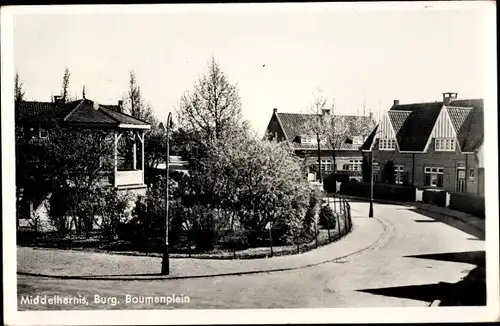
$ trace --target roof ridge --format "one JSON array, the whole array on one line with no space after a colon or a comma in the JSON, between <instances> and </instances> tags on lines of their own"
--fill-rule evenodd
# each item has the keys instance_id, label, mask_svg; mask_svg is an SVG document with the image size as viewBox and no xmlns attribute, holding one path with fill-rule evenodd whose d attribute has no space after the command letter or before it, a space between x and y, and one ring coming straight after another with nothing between
<instances>
[{"instance_id":1,"label":"roof ridge","mask_svg":"<svg viewBox=\"0 0 500 326\"><path fill-rule=\"evenodd\" d=\"M138 118L131 115L126 114L122 112L116 111L106 107L101 106L101 104L99 104L99 107L102 109L108 110L112 110L113 112L127 117L132 118L145 123L147 124L151 124L148 122ZM105 113L108 115L110 115L107 112ZM112 106L114 105L110 105L108 106Z\"/></svg>"},{"instance_id":2,"label":"roof ridge","mask_svg":"<svg viewBox=\"0 0 500 326\"><path fill-rule=\"evenodd\" d=\"M393 107L403 106L412 105L416 105L423 104L421 105L428 104L433 104L444 103L441 101L436 101L432 102L419 102L407 103L394 105Z\"/></svg>"},{"instance_id":3,"label":"roof ridge","mask_svg":"<svg viewBox=\"0 0 500 326\"><path fill-rule=\"evenodd\" d=\"M455 106L447 105L446 108L461 109L465 109L472 110L475 108L473 107L469 107Z\"/></svg>"},{"instance_id":4,"label":"roof ridge","mask_svg":"<svg viewBox=\"0 0 500 326\"><path fill-rule=\"evenodd\" d=\"M113 117L107 112L104 110L110 110L107 108L103 107L99 104L98 110L99 108L102 112L104 114L110 118L112 119L119 124L120 122L121 121L117 121L119 120Z\"/></svg>"},{"instance_id":5,"label":"roof ridge","mask_svg":"<svg viewBox=\"0 0 500 326\"><path fill-rule=\"evenodd\" d=\"M74 113L74 110L75 112L77 108L79 108L86 99L82 99L63 119L63 121L66 121L69 117L70 115ZM71 103L70 101L69 103Z\"/></svg>"},{"instance_id":6,"label":"roof ridge","mask_svg":"<svg viewBox=\"0 0 500 326\"><path fill-rule=\"evenodd\" d=\"M393 112L391 113L400 112L407 113L411 113L414 111L408 110L390 110L388 111L389 113Z\"/></svg>"}]
</instances>

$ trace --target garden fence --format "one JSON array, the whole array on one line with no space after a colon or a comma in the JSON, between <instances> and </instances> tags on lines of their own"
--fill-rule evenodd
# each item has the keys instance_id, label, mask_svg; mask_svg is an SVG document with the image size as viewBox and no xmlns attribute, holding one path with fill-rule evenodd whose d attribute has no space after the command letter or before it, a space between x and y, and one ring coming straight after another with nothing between
<instances>
[{"instance_id":1,"label":"garden fence","mask_svg":"<svg viewBox=\"0 0 500 326\"><path fill-rule=\"evenodd\" d=\"M314 224L314 235L305 241L304 238L297 238L294 244L284 245L278 245L274 237L273 232L278 232L273 228L270 233L267 229L262 234L258 247L243 249L236 246L231 249L225 249L219 248L209 252L203 253L199 253L195 252L193 239L190 239L189 233L182 232L182 239L172 251L172 256L183 257L212 258L225 259L240 259L259 258L301 253L306 252L338 240L350 232L352 228L351 208L349 203L341 194L328 194L323 200L322 205L329 205L333 212L333 220L329 227L324 227L320 226L317 219Z\"/></svg>"}]
</instances>

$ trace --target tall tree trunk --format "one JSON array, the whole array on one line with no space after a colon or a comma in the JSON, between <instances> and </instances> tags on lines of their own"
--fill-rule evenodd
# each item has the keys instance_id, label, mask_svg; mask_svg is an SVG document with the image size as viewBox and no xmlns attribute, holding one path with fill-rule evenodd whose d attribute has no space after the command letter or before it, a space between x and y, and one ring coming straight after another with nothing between
<instances>
[{"instance_id":1,"label":"tall tree trunk","mask_svg":"<svg viewBox=\"0 0 500 326\"><path fill-rule=\"evenodd\" d=\"M319 133L317 133L317 142L318 146L317 150L318 158L318 179L320 183L322 182L322 178L321 163L321 157L320 140Z\"/></svg>"}]
</instances>

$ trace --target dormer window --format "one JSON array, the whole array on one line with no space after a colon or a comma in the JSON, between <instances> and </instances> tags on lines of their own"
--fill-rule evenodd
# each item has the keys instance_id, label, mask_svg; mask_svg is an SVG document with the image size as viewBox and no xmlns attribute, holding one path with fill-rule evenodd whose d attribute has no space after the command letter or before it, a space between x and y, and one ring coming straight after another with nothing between
<instances>
[{"instance_id":1,"label":"dormer window","mask_svg":"<svg viewBox=\"0 0 500 326\"><path fill-rule=\"evenodd\" d=\"M435 151L455 151L455 139L453 138L436 138L435 141Z\"/></svg>"},{"instance_id":2,"label":"dormer window","mask_svg":"<svg viewBox=\"0 0 500 326\"><path fill-rule=\"evenodd\" d=\"M379 139L379 150L382 150L391 151L395 150L395 139Z\"/></svg>"},{"instance_id":3,"label":"dormer window","mask_svg":"<svg viewBox=\"0 0 500 326\"><path fill-rule=\"evenodd\" d=\"M314 135L313 137L309 136L301 136L301 143L304 144L317 144L317 139ZM321 145L326 144L326 139L321 139L320 142Z\"/></svg>"},{"instance_id":4,"label":"dormer window","mask_svg":"<svg viewBox=\"0 0 500 326\"><path fill-rule=\"evenodd\" d=\"M301 143L306 144L310 144L314 143L313 138L305 136L302 136L301 139Z\"/></svg>"}]
</instances>

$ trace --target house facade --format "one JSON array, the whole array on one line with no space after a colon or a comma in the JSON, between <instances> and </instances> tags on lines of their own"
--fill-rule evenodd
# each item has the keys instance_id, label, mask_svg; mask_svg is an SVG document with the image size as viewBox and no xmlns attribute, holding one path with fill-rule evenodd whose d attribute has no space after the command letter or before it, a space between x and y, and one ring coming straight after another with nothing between
<instances>
[{"instance_id":1,"label":"house facade","mask_svg":"<svg viewBox=\"0 0 500 326\"><path fill-rule=\"evenodd\" d=\"M393 161L395 168L395 182L401 184L410 184L420 188L432 188L441 189L453 192L463 192L484 195L484 166L482 160L482 146L484 131L483 99L457 99L457 93L443 93L443 101L426 103L401 104L397 100L362 146L363 155L368 159L373 155L374 169L374 181L383 181L383 167L389 161Z\"/></svg>"},{"instance_id":2,"label":"house facade","mask_svg":"<svg viewBox=\"0 0 500 326\"><path fill-rule=\"evenodd\" d=\"M331 145L324 139L320 139L320 154L321 162L318 162L318 142L316 137L311 135L310 130L303 129L313 124L315 120L325 118L331 114L329 110L323 110L322 114L282 113L275 108L272 115L266 131L269 138L274 139L280 142L285 141L298 157L302 158L305 168L305 172L310 178L319 168L324 175L336 172L344 172L349 173L352 177L361 178L362 155L358 149L362 146L366 135L358 135L355 127L362 125L375 125L371 116L367 117L362 116L334 115L335 122L350 130L344 133L345 137L334 150Z\"/></svg>"},{"instance_id":3,"label":"house facade","mask_svg":"<svg viewBox=\"0 0 500 326\"><path fill-rule=\"evenodd\" d=\"M51 141L51 137L57 137L54 133L54 127L58 125L64 133L64 128L72 128L93 129L107 132L113 144L113 151L109 153L112 163L111 171L104 171L98 184L103 187L111 187L121 191L129 191L136 195L145 195L147 187L144 178L144 134L151 126L146 122L123 113L121 100L117 105L102 105L86 98L66 103L60 100L59 96L54 96L54 101L48 102L21 101L15 103L16 140L22 140L26 146L24 150L28 151L43 147L43 143ZM50 190L39 189L39 193L31 194L31 196L21 196L26 192L23 186L17 185L23 206L29 207L29 216L44 210L44 204L51 195Z\"/></svg>"}]
</instances>

